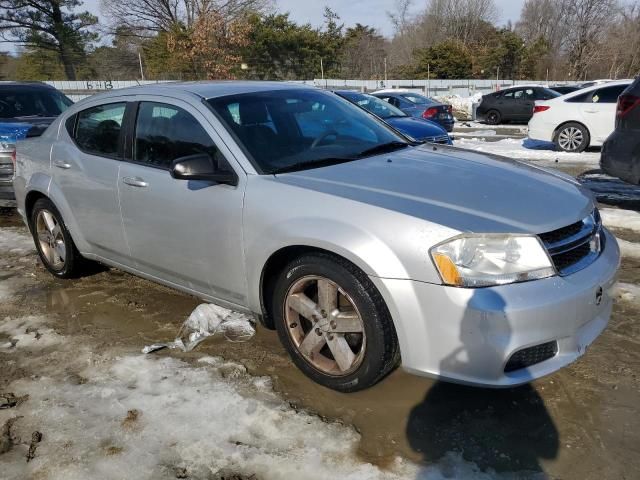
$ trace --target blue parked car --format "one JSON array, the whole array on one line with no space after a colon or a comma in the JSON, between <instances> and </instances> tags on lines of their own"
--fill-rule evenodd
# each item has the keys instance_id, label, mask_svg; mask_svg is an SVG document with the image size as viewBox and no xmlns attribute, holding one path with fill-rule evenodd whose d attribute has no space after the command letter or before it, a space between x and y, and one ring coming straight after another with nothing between
<instances>
[{"instance_id":1,"label":"blue parked car","mask_svg":"<svg viewBox=\"0 0 640 480\"><path fill-rule=\"evenodd\" d=\"M387 102L372 95L347 90L333 91L335 93L381 118L387 123L404 135L418 141L452 145L451 139L444 128L435 122L410 116Z\"/></svg>"},{"instance_id":2,"label":"blue parked car","mask_svg":"<svg viewBox=\"0 0 640 480\"><path fill-rule=\"evenodd\" d=\"M408 115L433 121L443 126L447 132L452 132L455 121L452 112L451 105L441 103L423 95L407 91L386 90L375 92L372 94L398 108Z\"/></svg>"},{"instance_id":3,"label":"blue parked car","mask_svg":"<svg viewBox=\"0 0 640 480\"><path fill-rule=\"evenodd\" d=\"M0 208L15 207L15 200L12 182L15 163L15 146L17 141L27 137L39 136L53 121L56 117L74 103L63 94L54 88L46 84L37 82L1 82L0 87Z\"/></svg>"}]
</instances>

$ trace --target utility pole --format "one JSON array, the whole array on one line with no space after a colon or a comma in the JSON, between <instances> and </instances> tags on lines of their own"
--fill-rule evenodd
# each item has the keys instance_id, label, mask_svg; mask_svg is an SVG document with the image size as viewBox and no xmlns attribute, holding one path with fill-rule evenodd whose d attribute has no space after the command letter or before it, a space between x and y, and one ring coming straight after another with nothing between
<instances>
[{"instance_id":1,"label":"utility pole","mask_svg":"<svg viewBox=\"0 0 640 480\"><path fill-rule=\"evenodd\" d=\"M324 82L324 73L323 64L323 60L324 59L320 58L321 77L321 78Z\"/></svg>"},{"instance_id":2,"label":"utility pole","mask_svg":"<svg viewBox=\"0 0 640 480\"><path fill-rule=\"evenodd\" d=\"M430 63L428 63L428 75L427 92L427 96L430 97Z\"/></svg>"},{"instance_id":3,"label":"utility pole","mask_svg":"<svg viewBox=\"0 0 640 480\"><path fill-rule=\"evenodd\" d=\"M384 60L384 72L385 88L388 80L387 75L387 58L385 55Z\"/></svg>"},{"instance_id":4,"label":"utility pole","mask_svg":"<svg viewBox=\"0 0 640 480\"><path fill-rule=\"evenodd\" d=\"M500 90L499 85L499 72L500 68L498 65L497 69L496 80L496 91Z\"/></svg>"},{"instance_id":5,"label":"utility pole","mask_svg":"<svg viewBox=\"0 0 640 480\"><path fill-rule=\"evenodd\" d=\"M140 52L138 51L139 64L141 76L141 80L144 81L145 79L144 77L143 66Z\"/></svg>"}]
</instances>

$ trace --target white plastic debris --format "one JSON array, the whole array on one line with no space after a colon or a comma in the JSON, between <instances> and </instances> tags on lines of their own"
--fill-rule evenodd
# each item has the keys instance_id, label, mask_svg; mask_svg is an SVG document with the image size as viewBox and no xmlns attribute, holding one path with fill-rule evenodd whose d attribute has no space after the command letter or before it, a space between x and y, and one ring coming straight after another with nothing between
<instances>
[{"instance_id":1,"label":"white plastic debris","mask_svg":"<svg viewBox=\"0 0 640 480\"><path fill-rule=\"evenodd\" d=\"M248 341L255 333L254 323L246 315L212 304L200 304L190 315L181 327L177 337L173 342L148 345L142 349L142 353L151 353L165 348L174 349L179 349L185 352L191 351L205 339L221 331L227 340L237 342Z\"/></svg>"}]
</instances>

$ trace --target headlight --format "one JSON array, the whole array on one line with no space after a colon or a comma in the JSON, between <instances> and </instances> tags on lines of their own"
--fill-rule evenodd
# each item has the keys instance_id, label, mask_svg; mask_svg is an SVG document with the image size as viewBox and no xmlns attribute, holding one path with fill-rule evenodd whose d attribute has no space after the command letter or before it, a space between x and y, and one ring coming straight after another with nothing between
<instances>
[{"instance_id":1,"label":"headlight","mask_svg":"<svg viewBox=\"0 0 640 480\"><path fill-rule=\"evenodd\" d=\"M453 238L432 248L430 253L444 283L448 285L463 287L481 287L520 282L549 277L557 273L544 247L536 236L502 235L478 235L470 234Z\"/></svg>"}]
</instances>

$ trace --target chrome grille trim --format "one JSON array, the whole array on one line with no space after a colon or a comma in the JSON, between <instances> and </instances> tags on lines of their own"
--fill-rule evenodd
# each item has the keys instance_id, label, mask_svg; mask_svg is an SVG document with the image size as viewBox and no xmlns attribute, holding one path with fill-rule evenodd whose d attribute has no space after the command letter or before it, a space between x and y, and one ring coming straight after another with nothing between
<instances>
[{"instance_id":1,"label":"chrome grille trim","mask_svg":"<svg viewBox=\"0 0 640 480\"><path fill-rule=\"evenodd\" d=\"M602 233L602 226L599 213L596 208L593 213L576 223L551 232L547 232L539 235L556 269L561 276L569 275L585 268L596 260L604 247L604 237Z\"/></svg>"}]
</instances>

